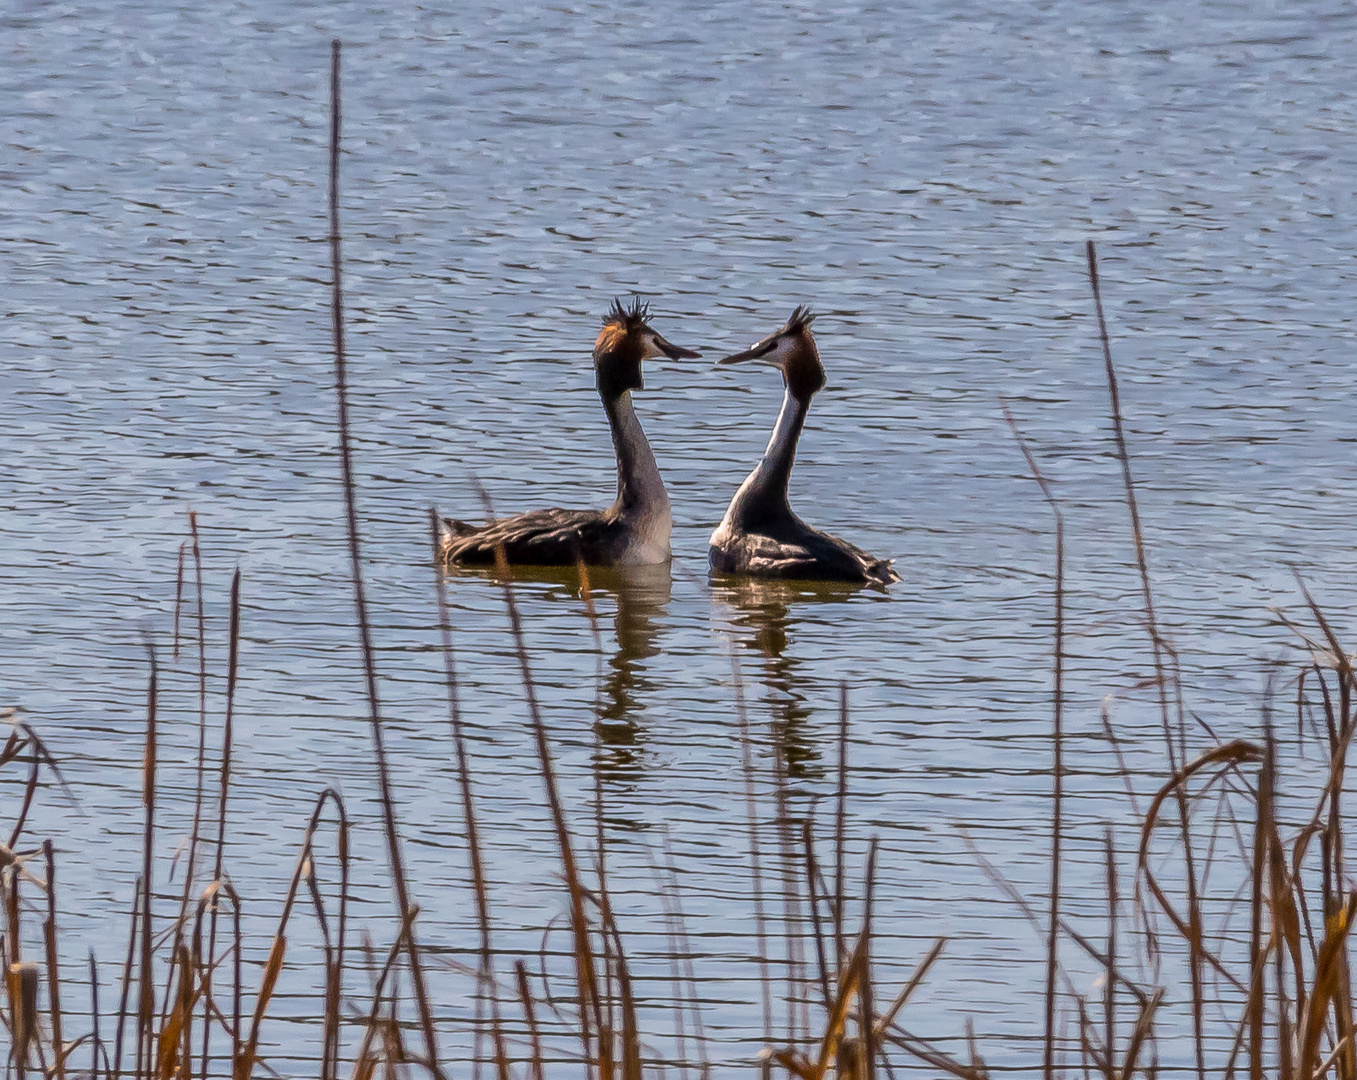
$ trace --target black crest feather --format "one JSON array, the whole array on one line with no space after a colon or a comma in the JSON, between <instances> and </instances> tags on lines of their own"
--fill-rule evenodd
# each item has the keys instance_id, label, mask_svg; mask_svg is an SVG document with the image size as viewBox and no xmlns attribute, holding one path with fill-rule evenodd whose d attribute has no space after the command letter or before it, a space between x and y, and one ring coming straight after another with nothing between
<instances>
[{"instance_id":1,"label":"black crest feather","mask_svg":"<svg viewBox=\"0 0 1357 1080\"><path fill-rule=\"evenodd\" d=\"M808 328L816 317L808 305L800 305L795 308L787 321L779 332L783 334L797 333Z\"/></svg>"},{"instance_id":2,"label":"black crest feather","mask_svg":"<svg viewBox=\"0 0 1357 1080\"><path fill-rule=\"evenodd\" d=\"M629 308L619 299L615 299L611 308L603 320L604 325L618 325L628 331L634 331L646 324L649 316L648 304L634 297Z\"/></svg>"}]
</instances>

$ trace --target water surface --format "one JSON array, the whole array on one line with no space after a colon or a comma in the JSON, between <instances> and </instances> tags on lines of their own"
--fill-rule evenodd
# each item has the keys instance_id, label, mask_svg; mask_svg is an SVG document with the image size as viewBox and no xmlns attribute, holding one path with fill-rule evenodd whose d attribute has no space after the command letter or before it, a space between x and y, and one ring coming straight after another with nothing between
<instances>
[{"instance_id":1,"label":"water surface","mask_svg":"<svg viewBox=\"0 0 1357 1080\"><path fill-rule=\"evenodd\" d=\"M676 508L672 581L597 589L598 636L568 579L525 581L517 593L563 784L583 836L596 783L603 793L619 909L651 1002L668 995L667 941L654 881L667 843L678 869L715 1055L746 1061L760 1041L740 752L729 653L738 657L767 783L770 724L786 727L799 810L831 791L840 684L852 702L852 864L880 836L880 976L897 982L940 933L953 940L907 1022L953 1040L971 1014L994 1062L1030 1063L1040 976L1038 939L977 869L966 836L1035 897L1042 893L1049 822L1052 523L1000 413L1005 397L1060 494L1068 531L1071 891L1095 920L1101 823L1130 813L1098 717L1105 699L1144 790L1162 768L1157 709L1139 684L1151 667L1081 245L1097 238L1160 615L1180 649L1193 705L1223 734L1256 733L1265 662L1287 653L1268 605L1298 606L1293 567L1340 618L1357 597L1350 511L1357 488L1351 383L1357 14L1344 5L963 3L948 6L785 3L501 6L11 4L3 18L0 261L6 299L0 382L3 703L21 706L62 760L79 805L46 791L32 832L55 837L65 871L63 927L72 964L92 945L113 969L137 866L147 636L164 663L164 862L189 827L196 725L195 661L170 655L176 562L190 507L200 516L206 573L213 740L221 718L228 575L243 568L243 640L227 862L263 947L313 798L333 784L354 813L362 922L383 942L392 925L342 526L330 362L324 201L328 41L345 40L344 209L356 458L368 580L403 833L448 1045L462 1045L472 982L454 967L474 944L427 548L426 507L474 518L480 481L503 510L608 502L613 460L587 357L599 319L616 295L649 297L660 332L711 359L746 345L810 302L830 383L814 404L792 485L796 508L896 564L905 580L886 594L803 595L710 585L704 541L765 442L782 388L768 370L712 371L706 360L652 364L637 402ZM531 953L564 904L503 606L495 584L474 576L449 583L502 949ZM314 979L292 970L269 1035L279 1069L313 1036Z\"/></svg>"}]
</instances>

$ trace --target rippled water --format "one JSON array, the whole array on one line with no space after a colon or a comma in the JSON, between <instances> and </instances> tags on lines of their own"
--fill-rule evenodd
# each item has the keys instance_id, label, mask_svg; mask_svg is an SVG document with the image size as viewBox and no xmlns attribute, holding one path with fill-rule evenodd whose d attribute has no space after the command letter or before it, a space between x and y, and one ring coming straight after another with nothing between
<instances>
[{"instance_id":1,"label":"rippled water","mask_svg":"<svg viewBox=\"0 0 1357 1080\"><path fill-rule=\"evenodd\" d=\"M196 729L194 661L169 657L176 565L189 507L200 515L206 564L213 725L220 723L228 575L243 567L243 633L228 863L260 935L269 931L314 795L335 784L355 814L362 921L384 942L392 921L341 523L329 351L324 198L328 40L346 41L344 201L355 435L368 578L403 829L425 940L457 962L473 943L427 548L426 507L475 518L478 478L502 510L608 502L613 460L587 357L598 320L615 295L649 296L660 332L713 358L771 331L796 303L811 302L830 385L815 401L792 486L802 515L896 561L905 581L887 593L811 596L709 585L704 540L764 444L781 394L776 375L687 361L652 365L637 404L675 503L673 581L600 587L601 650L573 585L527 581L518 592L564 785L583 833L597 775L605 802L619 908L643 976L667 979L665 930L652 884L667 841L679 870L716 1054L747 1059L759 1037L740 761L728 648L739 656L763 753L771 718L791 732L798 805L830 791L840 681L852 700L853 859L881 836L881 978L896 981L941 933L954 939L907 1021L951 1039L969 1013L995 1060L1030 1063L1040 979L1037 939L976 868L965 835L1033 895L1041 895L1048 824L1052 523L1000 413L1006 397L1063 500L1069 540L1072 893L1096 896L1101 822L1128 814L1097 712L1106 694L1136 771L1160 770L1157 711L1138 683L1150 667L1081 243L1097 238L1157 596L1199 710L1222 733L1256 732L1264 662L1286 652L1268 605L1297 606L1293 566L1341 618L1357 598L1350 510L1357 487L1352 383L1357 12L1340 4L1091 5L1043 3L435 6L11 4L3 10L0 241L5 302L0 372L1 704L20 705L63 762L79 805L45 791L32 833L56 837L66 881L63 929L73 963L92 944L112 971L136 870L147 635L163 659L167 857L188 826ZM503 949L532 952L563 901L499 590L480 578L456 578L450 591ZM293 972L269 1037L279 1065L311 1036L312 978ZM450 1044L461 1040L472 981L438 967L434 991ZM592 717L597 698L606 722L596 756Z\"/></svg>"}]
</instances>

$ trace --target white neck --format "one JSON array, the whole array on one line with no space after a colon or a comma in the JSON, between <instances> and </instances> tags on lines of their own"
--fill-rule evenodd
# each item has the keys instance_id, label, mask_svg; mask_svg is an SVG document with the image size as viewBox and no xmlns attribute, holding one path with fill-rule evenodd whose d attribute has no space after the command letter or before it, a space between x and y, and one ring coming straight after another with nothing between
<instances>
[{"instance_id":1,"label":"white neck","mask_svg":"<svg viewBox=\"0 0 1357 1080\"><path fill-rule=\"evenodd\" d=\"M802 402L787 391L784 398L776 423L762 459L740 487L727 513L727 520L734 515L743 521L750 522L791 515L787 494L790 476L795 460L797 446L809 408L809 401Z\"/></svg>"}]
</instances>

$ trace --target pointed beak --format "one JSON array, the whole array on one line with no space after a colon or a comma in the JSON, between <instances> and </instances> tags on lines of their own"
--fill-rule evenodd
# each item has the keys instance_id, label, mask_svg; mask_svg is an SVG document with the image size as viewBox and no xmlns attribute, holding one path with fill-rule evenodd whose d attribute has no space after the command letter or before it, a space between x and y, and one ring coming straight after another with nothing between
<instances>
[{"instance_id":1,"label":"pointed beak","mask_svg":"<svg viewBox=\"0 0 1357 1080\"><path fill-rule=\"evenodd\" d=\"M670 359L690 359L701 357L699 352L675 346L658 334L654 334L654 345Z\"/></svg>"},{"instance_id":2,"label":"pointed beak","mask_svg":"<svg viewBox=\"0 0 1357 1080\"><path fill-rule=\"evenodd\" d=\"M717 361L717 366L729 365L752 360L766 360L767 355L772 351L775 345L775 339L764 339L746 350L723 358Z\"/></svg>"}]
</instances>

